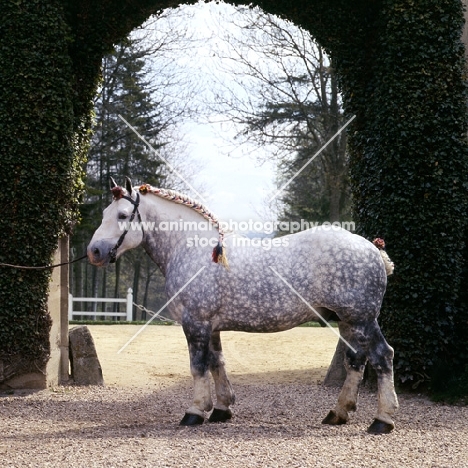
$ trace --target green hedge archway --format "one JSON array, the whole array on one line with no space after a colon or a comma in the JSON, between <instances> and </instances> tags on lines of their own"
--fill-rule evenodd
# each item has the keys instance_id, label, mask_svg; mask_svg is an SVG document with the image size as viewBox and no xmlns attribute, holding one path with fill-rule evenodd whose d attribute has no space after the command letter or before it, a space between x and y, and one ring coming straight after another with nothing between
<instances>
[{"instance_id":1,"label":"green hedge archway","mask_svg":"<svg viewBox=\"0 0 468 468\"><path fill-rule=\"evenodd\" d=\"M460 370L468 360L467 351L466 260L468 165L466 136L467 122L464 48L460 40L463 23L462 3L458 0L356 0L267 0L255 2L268 12L283 15L309 30L328 51L339 76L346 111L357 116L349 131L355 217L360 233L366 237L383 236L397 268L390 281L381 320L385 334L396 350L396 375L400 381L427 382L437 364L449 363ZM74 218L81 189L80 170L89 137L92 98L98 82L101 57L121 38L159 9L174 6L179 2L146 0L112 0L106 2L59 0L22 0L0 4L1 73L0 78L0 180L3 190L0 250L0 262L36 265L49 262L60 234L67 230ZM49 353L48 342L49 319L46 308L49 272L0 271L0 383L12 376L44 368Z\"/></svg>"}]
</instances>

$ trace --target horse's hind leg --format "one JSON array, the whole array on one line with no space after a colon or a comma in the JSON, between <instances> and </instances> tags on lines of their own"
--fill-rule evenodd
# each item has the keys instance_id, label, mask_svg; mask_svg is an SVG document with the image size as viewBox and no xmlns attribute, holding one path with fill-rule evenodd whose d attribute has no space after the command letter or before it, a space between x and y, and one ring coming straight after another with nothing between
<instances>
[{"instance_id":1,"label":"horse's hind leg","mask_svg":"<svg viewBox=\"0 0 468 468\"><path fill-rule=\"evenodd\" d=\"M370 362L377 374L378 384L378 409L377 414L372 424L368 429L368 433L379 434L391 432L394 428L393 415L398 408L398 400L394 389L393 370L393 361L394 351L387 343L382 334L379 326L375 320L372 326L369 334L370 338L370 344L368 356Z\"/></svg>"},{"instance_id":2,"label":"horse's hind leg","mask_svg":"<svg viewBox=\"0 0 468 468\"><path fill-rule=\"evenodd\" d=\"M188 323L184 322L183 327L189 348L191 372L194 380L194 397L192 406L189 407L179 425L190 426L204 423L205 412L210 412L213 406L211 397L209 367L210 349L211 327L204 323Z\"/></svg>"},{"instance_id":3,"label":"horse's hind leg","mask_svg":"<svg viewBox=\"0 0 468 468\"><path fill-rule=\"evenodd\" d=\"M322 422L326 424L345 424L349 418L348 411L355 410L359 384L362 379L364 368L367 358L376 371L378 379L378 412L367 432L374 434L381 434L391 432L394 428L392 417L398 407L398 403L394 388L393 377L393 350L385 340L376 321L363 325L352 326L343 324L340 328L340 332L350 346L346 353L345 364L347 371L347 377L340 393L336 407L327 416Z\"/></svg>"},{"instance_id":4,"label":"horse's hind leg","mask_svg":"<svg viewBox=\"0 0 468 468\"><path fill-rule=\"evenodd\" d=\"M217 399L214 409L209 419L210 422L223 422L232 418L232 413L230 407L235 401L235 396L226 372L219 332L214 332L211 337L210 346L210 355L209 364L215 385L215 391Z\"/></svg>"},{"instance_id":5,"label":"horse's hind leg","mask_svg":"<svg viewBox=\"0 0 468 468\"><path fill-rule=\"evenodd\" d=\"M334 409L329 412L322 422L324 424L336 425L345 424L349 419L349 411L355 411L357 402L359 386L362 380L363 375L367 359L365 351L360 346L356 333L349 324L343 322L339 322L340 335L345 341L347 348L345 355L344 362L347 374L336 405Z\"/></svg>"}]
</instances>

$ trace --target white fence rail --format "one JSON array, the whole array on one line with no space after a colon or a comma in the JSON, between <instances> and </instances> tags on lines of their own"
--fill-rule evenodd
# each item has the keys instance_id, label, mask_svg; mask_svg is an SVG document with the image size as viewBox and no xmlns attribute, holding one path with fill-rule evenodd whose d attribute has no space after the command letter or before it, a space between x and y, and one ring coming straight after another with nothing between
<instances>
[{"instance_id":1,"label":"white fence rail","mask_svg":"<svg viewBox=\"0 0 468 468\"><path fill-rule=\"evenodd\" d=\"M132 321L133 313L132 315L133 307L133 293L132 288L129 288L127 292L127 298L96 298L74 297L69 293L69 298L68 317L72 321L74 316L86 316L125 317L126 321ZM97 304L98 303L126 303L126 312L110 312L88 311L75 311L73 305L76 302L89 302Z\"/></svg>"}]
</instances>

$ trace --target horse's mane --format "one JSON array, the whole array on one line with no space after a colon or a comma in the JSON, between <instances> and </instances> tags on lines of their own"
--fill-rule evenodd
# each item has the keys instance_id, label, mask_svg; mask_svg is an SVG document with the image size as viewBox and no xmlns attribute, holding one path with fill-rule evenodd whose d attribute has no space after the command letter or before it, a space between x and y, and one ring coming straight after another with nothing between
<instances>
[{"instance_id":1,"label":"horse's mane","mask_svg":"<svg viewBox=\"0 0 468 468\"><path fill-rule=\"evenodd\" d=\"M224 245L223 246L224 232L221 228L217 217L201 203L194 199L184 194L173 190L153 187L148 184L143 184L138 187L138 192L144 195L150 193L159 197L188 207L200 214L216 228L218 229L219 235L218 245L213 248L212 259L215 263L221 263L225 268L229 268Z\"/></svg>"},{"instance_id":2,"label":"horse's mane","mask_svg":"<svg viewBox=\"0 0 468 468\"><path fill-rule=\"evenodd\" d=\"M224 234L220 227L218 218L204 205L198 201L186 195L174 190L153 187L148 184L143 184L137 188L140 193L144 195L150 193L159 197L188 207L200 214L215 227L219 230L220 234Z\"/></svg>"}]
</instances>

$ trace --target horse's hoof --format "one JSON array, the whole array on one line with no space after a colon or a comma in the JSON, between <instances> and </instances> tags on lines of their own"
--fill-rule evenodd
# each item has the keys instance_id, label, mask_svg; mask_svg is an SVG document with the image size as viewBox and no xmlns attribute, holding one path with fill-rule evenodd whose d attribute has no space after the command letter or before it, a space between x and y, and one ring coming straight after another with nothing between
<instances>
[{"instance_id":1,"label":"horse's hoof","mask_svg":"<svg viewBox=\"0 0 468 468\"><path fill-rule=\"evenodd\" d=\"M390 424L377 419L374 419L373 423L368 428L367 432L374 435L387 434L391 432L394 428L394 424Z\"/></svg>"},{"instance_id":2,"label":"horse's hoof","mask_svg":"<svg viewBox=\"0 0 468 468\"><path fill-rule=\"evenodd\" d=\"M324 419L323 418L322 424L335 425L341 425L346 423L347 419L338 416L332 409Z\"/></svg>"},{"instance_id":3,"label":"horse's hoof","mask_svg":"<svg viewBox=\"0 0 468 468\"><path fill-rule=\"evenodd\" d=\"M192 426L199 425L203 424L204 420L202 416L194 414L189 413L185 413L185 414L180 423L181 426Z\"/></svg>"},{"instance_id":4,"label":"horse's hoof","mask_svg":"<svg viewBox=\"0 0 468 468\"><path fill-rule=\"evenodd\" d=\"M228 409L229 410L223 410L215 408L211 414L209 418L209 422L224 422L230 420L232 417L232 411Z\"/></svg>"}]
</instances>

